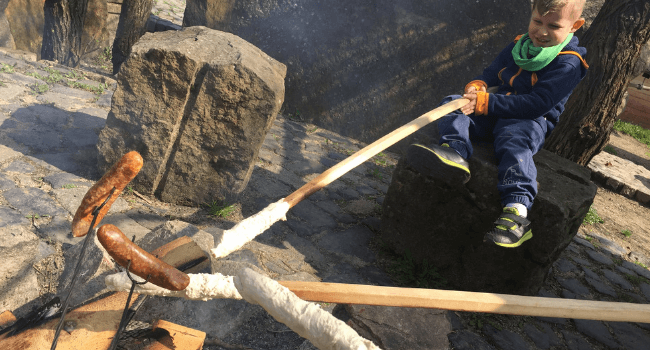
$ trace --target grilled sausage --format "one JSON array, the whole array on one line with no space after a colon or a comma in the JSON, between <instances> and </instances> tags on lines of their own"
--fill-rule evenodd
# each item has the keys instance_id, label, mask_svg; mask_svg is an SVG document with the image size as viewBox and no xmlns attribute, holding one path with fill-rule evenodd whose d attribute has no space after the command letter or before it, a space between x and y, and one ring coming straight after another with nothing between
<instances>
[{"instance_id":1,"label":"grilled sausage","mask_svg":"<svg viewBox=\"0 0 650 350\"><path fill-rule=\"evenodd\" d=\"M174 291L184 290L190 282L189 276L155 257L138 246L130 240L115 226L110 224L107 224L100 227L97 232L98 240L116 262L122 266L127 267L129 259L131 262L129 271L144 279L149 278L149 282L161 287Z\"/></svg>"},{"instance_id":2,"label":"grilled sausage","mask_svg":"<svg viewBox=\"0 0 650 350\"><path fill-rule=\"evenodd\" d=\"M108 211L113 203L131 180L138 174L143 165L143 160L138 152L132 151L123 156L118 162L111 167L97 183L90 188L84 197L74 217L72 224L72 230L73 236L78 237L86 235L92 222L93 217L92 213L95 208L101 205L115 186L115 191L109 200L100 211L94 226L97 226Z\"/></svg>"}]
</instances>

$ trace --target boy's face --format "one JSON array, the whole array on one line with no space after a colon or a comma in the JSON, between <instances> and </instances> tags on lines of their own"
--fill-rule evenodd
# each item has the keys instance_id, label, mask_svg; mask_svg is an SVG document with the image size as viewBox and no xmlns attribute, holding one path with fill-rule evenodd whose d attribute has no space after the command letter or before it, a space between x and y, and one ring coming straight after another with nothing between
<instances>
[{"instance_id":1,"label":"boy's face","mask_svg":"<svg viewBox=\"0 0 650 350\"><path fill-rule=\"evenodd\" d=\"M566 5L559 9L548 13L544 16L541 16L536 8L533 11L529 25L528 33L535 47L551 47L562 43L567 37L569 33L573 33L581 27L584 22L584 18L575 18L579 16L575 14L573 1L569 1Z\"/></svg>"}]
</instances>

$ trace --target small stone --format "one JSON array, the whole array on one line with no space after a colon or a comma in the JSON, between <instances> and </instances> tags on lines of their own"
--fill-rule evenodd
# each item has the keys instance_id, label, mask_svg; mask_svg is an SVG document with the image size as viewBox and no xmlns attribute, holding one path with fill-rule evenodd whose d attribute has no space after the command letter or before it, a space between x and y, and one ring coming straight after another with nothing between
<instances>
[{"instance_id":1,"label":"small stone","mask_svg":"<svg viewBox=\"0 0 650 350\"><path fill-rule=\"evenodd\" d=\"M556 278L560 284L561 285L565 288L574 293L578 295L588 295L589 293L589 289L577 280L578 279L572 278L567 279L561 278Z\"/></svg>"},{"instance_id":2,"label":"small stone","mask_svg":"<svg viewBox=\"0 0 650 350\"><path fill-rule=\"evenodd\" d=\"M325 212L309 201L302 201L295 206L288 214L288 218L297 217L308 223L313 227L323 229L334 229L338 224L331 215Z\"/></svg>"},{"instance_id":3,"label":"small stone","mask_svg":"<svg viewBox=\"0 0 650 350\"><path fill-rule=\"evenodd\" d=\"M607 285L606 285L599 279L597 280L586 276L586 280L588 284L595 288L598 292L614 297L618 296L617 295L616 291L611 287Z\"/></svg>"},{"instance_id":4,"label":"small stone","mask_svg":"<svg viewBox=\"0 0 650 350\"><path fill-rule=\"evenodd\" d=\"M618 348L619 344L612 336L606 326L600 321L590 320L575 319L573 320L577 330L584 335L589 337L610 348Z\"/></svg>"},{"instance_id":5,"label":"small stone","mask_svg":"<svg viewBox=\"0 0 650 350\"><path fill-rule=\"evenodd\" d=\"M600 276L588 268L584 267L582 267L582 269L587 277L588 277L595 280L600 281Z\"/></svg>"},{"instance_id":6,"label":"small stone","mask_svg":"<svg viewBox=\"0 0 650 350\"><path fill-rule=\"evenodd\" d=\"M614 264L612 260L610 258L599 252L593 251L586 251L589 256L589 257L596 261L606 265L610 266Z\"/></svg>"},{"instance_id":7,"label":"small stone","mask_svg":"<svg viewBox=\"0 0 650 350\"><path fill-rule=\"evenodd\" d=\"M10 172L15 172L23 174L28 174L34 172L36 169L32 165L21 160L15 160L3 169L3 171Z\"/></svg>"},{"instance_id":8,"label":"small stone","mask_svg":"<svg viewBox=\"0 0 650 350\"><path fill-rule=\"evenodd\" d=\"M625 275L629 275L636 276L636 273L634 272L633 271L621 266L616 266L616 268L617 270Z\"/></svg>"},{"instance_id":9,"label":"small stone","mask_svg":"<svg viewBox=\"0 0 650 350\"><path fill-rule=\"evenodd\" d=\"M498 330L488 324L484 326L482 330L499 348L504 349L526 349L530 348L529 344L518 334L513 332L509 330Z\"/></svg>"},{"instance_id":10,"label":"small stone","mask_svg":"<svg viewBox=\"0 0 650 350\"><path fill-rule=\"evenodd\" d=\"M562 335L564 336L565 342L569 350L592 350L592 346L581 336L572 332L566 331L561 331Z\"/></svg>"},{"instance_id":11,"label":"small stone","mask_svg":"<svg viewBox=\"0 0 650 350\"><path fill-rule=\"evenodd\" d=\"M574 236L573 240L579 244L592 249L595 249L595 247L589 242L577 236Z\"/></svg>"},{"instance_id":12,"label":"small stone","mask_svg":"<svg viewBox=\"0 0 650 350\"><path fill-rule=\"evenodd\" d=\"M616 337L623 347L628 350L641 350L648 349L648 345L650 344L650 337L645 332L629 323L625 322L609 322L609 325L613 330Z\"/></svg>"},{"instance_id":13,"label":"small stone","mask_svg":"<svg viewBox=\"0 0 650 350\"><path fill-rule=\"evenodd\" d=\"M527 323L524 327L524 331L529 338L534 342L536 346L542 349L548 349L553 346L560 346L560 340L549 325L544 323Z\"/></svg>"},{"instance_id":14,"label":"small stone","mask_svg":"<svg viewBox=\"0 0 650 350\"><path fill-rule=\"evenodd\" d=\"M641 283L640 285L640 289L648 301L650 301L650 284L646 283Z\"/></svg>"},{"instance_id":15,"label":"small stone","mask_svg":"<svg viewBox=\"0 0 650 350\"><path fill-rule=\"evenodd\" d=\"M627 250L621 246L617 243L609 239L604 237L598 236L597 238L600 242L601 248L613 255L616 256L623 256L627 255Z\"/></svg>"},{"instance_id":16,"label":"small stone","mask_svg":"<svg viewBox=\"0 0 650 350\"><path fill-rule=\"evenodd\" d=\"M319 240L318 245L321 249L325 249L335 254L343 257L348 256L356 257L366 262L373 262L375 259L375 254L368 248L368 244L374 236L374 233L364 226L356 226L344 231L329 233L327 234Z\"/></svg>"},{"instance_id":17,"label":"small stone","mask_svg":"<svg viewBox=\"0 0 650 350\"><path fill-rule=\"evenodd\" d=\"M576 270L576 266L570 262L565 259L559 259L554 265L556 269L560 272L564 273Z\"/></svg>"},{"instance_id":18,"label":"small stone","mask_svg":"<svg viewBox=\"0 0 650 350\"><path fill-rule=\"evenodd\" d=\"M581 265L587 266L591 266L592 264L592 263L585 259L583 259L579 257L571 257L571 259L575 261L577 263Z\"/></svg>"},{"instance_id":19,"label":"small stone","mask_svg":"<svg viewBox=\"0 0 650 350\"><path fill-rule=\"evenodd\" d=\"M604 275L610 282L619 286L624 289L629 291L633 289L633 286L624 278L618 274L613 271L606 269L602 271Z\"/></svg>"},{"instance_id":20,"label":"small stone","mask_svg":"<svg viewBox=\"0 0 650 350\"><path fill-rule=\"evenodd\" d=\"M622 266L633 271L639 275L648 279L650 279L650 270L639 265L628 261L623 261Z\"/></svg>"}]
</instances>

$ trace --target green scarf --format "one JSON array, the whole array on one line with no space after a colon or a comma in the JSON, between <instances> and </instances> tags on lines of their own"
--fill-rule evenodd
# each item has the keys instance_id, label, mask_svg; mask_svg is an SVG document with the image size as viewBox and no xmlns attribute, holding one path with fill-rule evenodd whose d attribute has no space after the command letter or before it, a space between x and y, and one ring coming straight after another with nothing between
<instances>
[{"instance_id":1,"label":"green scarf","mask_svg":"<svg viewBox=\"0 0 650 350\"><path fill-rule=\"evenodd\" d=\"M566 39L560 44L550 47L535 47L527 32L517 42L512 51L512 55L515 62L519 67L527 71L538 71L548 65L569 42L573 38L573 33L569 33Z\"/></svg>"}]
</instances>

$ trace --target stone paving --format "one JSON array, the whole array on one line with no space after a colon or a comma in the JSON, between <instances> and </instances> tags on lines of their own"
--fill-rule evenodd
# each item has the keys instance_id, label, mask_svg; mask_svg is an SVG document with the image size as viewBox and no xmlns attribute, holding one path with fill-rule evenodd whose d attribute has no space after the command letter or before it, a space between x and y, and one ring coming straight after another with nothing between
<instances>
[{"instance_id":1,"label":"stone paving","mask_svg":"<svg viewBox=\"0 0 650 350\"><path fill-rule=\"evenodd\" d=\"M46 61L32 62L14 53L0 53L0 250L15 247L26 242L32 246L30 256L14 256L25 268L6 278L14 281L10 287L0 286L0 298L10 301L0 307L12 309L21 317L38 302L25 303L47 293L39 289L39 277L30 266L60 252L70 251L81 240L70 236L70 221L85 192L101 176L96 169L96 140L108 114L115 83L112 78L68 69ZM379 213L397 156L383 152L291 209L287 221L278 223L251 243L224 260L246 263L278 280L286 279L382 285L395 284L378 264L379 259L372 243L380 227ZM416 336L415 328L426 335L442 331L443 342L436 345L407 348L500 349L647 349L650 342L650 324L528 317L437 311L449 328L423 322L405 328L388 317L369 319L366 329L388 349L400 349L407 340L391 344L387 339L405 339ZM263 145L252 178L240 204L243 218L256 213L268 204L288 195L315 176L364 146L359 142L284 116L278 116ZM579 233L551 270L540 295L545 297L616 301L646 304L650 302L650 270L626 260L627 250L605 237L587 237ZM216 317L210 333L227 342L260 349L313 349L310 343L256 309L246 309L240 304L223 301L219 310L232 317L192 314L197 317ZM201 209L166 206L132 196L123 196L114 205L103 223L114 223L128 236L143 237L156 227L172 219L186 217L204 231L213 233L231 226L233 222L196 219ZM346 308L347 316L335 305L321 305L342 319L362 310ZM387 330L377 332L373 326L382 322ZM170 307L169 314L179 313ZM205 349L218 349L213 344Z\"/></svg>"}]
</instances>

